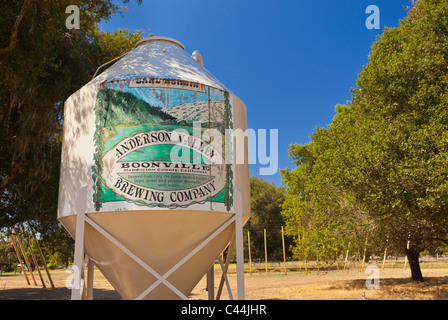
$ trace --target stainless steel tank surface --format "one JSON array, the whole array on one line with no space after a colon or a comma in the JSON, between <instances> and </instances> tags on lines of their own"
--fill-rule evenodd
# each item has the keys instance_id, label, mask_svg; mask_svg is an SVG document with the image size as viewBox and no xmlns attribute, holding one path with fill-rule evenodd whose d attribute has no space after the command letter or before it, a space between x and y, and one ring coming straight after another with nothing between
<instances>
[{"instance_id":1,"label":"stainless steel tank surface","mask_svg":"<svg viewBox=\"0 0 448 320\"><path fill-rule=\"evenodd\" d=\"M243 224L250 218L249 175L246 140L228 139L230 132L238 130L245 132L247 126L245 104L203 67L200 55L196 52L191 57L178 40L162 37L151 37L142 40L126 55L68 98L65 103L61 168L58 209L58 219L74 238L76 233L76 218L79 213L85 214L84 247L86 253L124 299L177 299L187 296L229 243L235 233L235 223L228 223L238 207L243 211ZM235 189L242 193L240 197L235 196Z\"/></svg>"}]
</instances>

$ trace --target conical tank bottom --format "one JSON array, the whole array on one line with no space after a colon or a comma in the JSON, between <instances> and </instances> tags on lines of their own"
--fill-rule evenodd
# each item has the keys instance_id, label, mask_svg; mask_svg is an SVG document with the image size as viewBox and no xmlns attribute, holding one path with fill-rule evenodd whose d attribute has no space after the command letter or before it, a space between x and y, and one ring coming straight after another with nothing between
<instances>
[{"instance_id":1,"label":"conical tank bottom","mask_svg":"<svg viewBox=\"0 0 448 320\"><path fill-rule=\"evenodd\" d=\"M108 280L124 299L180 299L187 296L213 264L217 258L229 243L235 230L234 223L228 223L234 214L201 212L180 210L176 211L107 212L87 214L87 221L85 225L85 251ZM72 235L75 235L75 216L69 216L61 219L62 223ZM193 251L197 252L189 258L184 259ZM103 232L98 231L98 225ZM125 248L129 251L123 250L120 246ZM89 219L94 222L89 224Z\"/></svg>"}]
</instances>

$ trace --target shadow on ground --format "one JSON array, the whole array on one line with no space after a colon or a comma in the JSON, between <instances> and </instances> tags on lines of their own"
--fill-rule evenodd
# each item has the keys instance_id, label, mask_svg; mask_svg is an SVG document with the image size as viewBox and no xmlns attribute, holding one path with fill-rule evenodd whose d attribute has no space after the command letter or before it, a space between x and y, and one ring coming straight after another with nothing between
<instances>
[{"instance_id":1,"label":"shadow on ground","mask_svg":"<svg viewBox=\"0 0 448 320\"><path fill-rule=\"evenodd\" d=\"M57 288L53 289L47 288L38 288L20 288L12 289L0 290L0 300L70 300L71 296L71 291L66 288ZM93 300L120 300L121 298L119 294L115 290L95 289L94 287L93 294Z\"/></svg>"}]
</instances>

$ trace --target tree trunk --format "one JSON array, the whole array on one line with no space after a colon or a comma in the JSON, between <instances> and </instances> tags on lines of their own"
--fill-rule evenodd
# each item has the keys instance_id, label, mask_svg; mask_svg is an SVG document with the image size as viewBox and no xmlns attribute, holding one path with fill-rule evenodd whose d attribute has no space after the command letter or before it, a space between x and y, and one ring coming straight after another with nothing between
<instances>
[{"instance_id":1,"label":"tree trunk","mask_svg":"<svg viewBox=\"0 0 448 320\"><path fill-rule=\"evenodd\" d=\"M406 253L411 271L411 279L415 281L424 281L423 275L422 275L419 262L419 251L410 249L406 249Z\"/></svg>"}]
</instances>

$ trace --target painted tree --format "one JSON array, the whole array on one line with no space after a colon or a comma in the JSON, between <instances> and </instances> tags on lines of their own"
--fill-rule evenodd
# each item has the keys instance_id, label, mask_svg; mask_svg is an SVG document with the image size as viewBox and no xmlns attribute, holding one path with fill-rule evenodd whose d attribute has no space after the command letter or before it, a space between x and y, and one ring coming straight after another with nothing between
<instances>
[{"instance_id":1,"label":"painted tree","mask_svg":"<svg viewBox=\"0 0 448 320\"><path fill-rule=\"evenodd\" d=\"M299 151L302 146L295 145L290 148L291 155L299 160L295 163L299 166L292 171L284 171L284 180L288 187L288 198L303 200L305 195L309 195L308 205L314 210L320 211L327 209L329 219L334 219L330 203L337 206L341 213L336 219L338 226L350 231L348 222L353 223L354 230L364 229L370 243L378 247L388 238L388 245L407 255L413 280L423 280L418 259L420 252L448 242L448 133L448 87L448 2L439 0L422 0L417 2L397 28L387 28L374 44L367 64L360 73L352 101L346 106L338 106L332 123L325 129L316 130L309 145L313 161L309 175L304 175L303 155ZM294 203L285 208L293 217ZM331 225L323 223L322 228L331 230ZM297 191L297 185L304 186L303 192ZM342 207L341 203L347 203L352 210ZM316 219L314 212L311 218Z\"/></svg>"}]
</instances>

